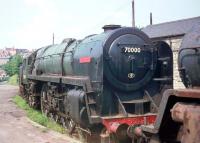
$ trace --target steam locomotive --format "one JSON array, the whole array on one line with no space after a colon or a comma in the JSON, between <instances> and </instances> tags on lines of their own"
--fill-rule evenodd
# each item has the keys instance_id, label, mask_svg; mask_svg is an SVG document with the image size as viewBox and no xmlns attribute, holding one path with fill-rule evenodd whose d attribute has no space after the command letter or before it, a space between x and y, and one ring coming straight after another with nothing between
<instances>
[{"instance_id":1,"label":"steam locomotive","mask_svg":"<svg viewBox=\"0 0 200 143\"><path fill-rule=\"evenodd\" d=\"M77 40L72 38L65 39L62 43L43 47L37 50L24 59L20 71L20 90L21 94L28 102L30 106L37 109L41 109L42 113L60 123L72 134L78 133L86 142L116 143L131 142L149 142L154 130L149 128L155 121L158 113L160 114L159 106L163 99L162 96L164 91L173 87L173 58L171 49L167 43L161 41L153 42L147 35L137 28L123 27L116 25L107 25L103 27L104 32L100 34L88 36L81 40ZM166 114L163 112L162 117Z\"/></svg>"}]
</instances>

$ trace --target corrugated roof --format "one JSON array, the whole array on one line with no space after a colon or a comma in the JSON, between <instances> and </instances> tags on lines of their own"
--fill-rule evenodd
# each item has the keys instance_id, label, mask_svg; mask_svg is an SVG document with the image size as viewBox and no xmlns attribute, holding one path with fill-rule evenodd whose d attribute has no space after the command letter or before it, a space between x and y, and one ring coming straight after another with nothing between
<instances>
[{"instance_id":1,"label":"corrugated roof","mask_svg":"<svg viewBox=\"0 0 200 143\"><path fill-rule=\"evenodd\" d=\"M200 23L200 16L198 17L197 17L186 19L175 21L163 23L153 25L149 25L141 30L146 33L149 37L154 38L166 37L170 37L174 36L183 35L189 31L190 31L194 24L196 23Z\"/></svg>"}]
</instances>

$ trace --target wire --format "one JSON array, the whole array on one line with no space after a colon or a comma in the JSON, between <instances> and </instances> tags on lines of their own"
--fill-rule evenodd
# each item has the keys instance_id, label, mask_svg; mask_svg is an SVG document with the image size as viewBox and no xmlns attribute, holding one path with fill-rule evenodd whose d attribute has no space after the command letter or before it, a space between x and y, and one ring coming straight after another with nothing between
<instances>
[{"instance_id":1,"label":"wire","mask_svg":"<svg viewBox=\"0 0 200 143\"><path fill-rule=\"evenodd\" d=\"M123 10L125 8L130 5L131 7L131 2L129 1L125 3L112 12L112 14L104 18L102 19L104 20L102 20L94 25L95 26L91 26L93 27L89 29L91 30L92 28L92 30L96 29L97 26L102 25L104 25L102 24L107 22L105 21L107 21L113 17L119 12Z\"/></svg>"}]
</instances>

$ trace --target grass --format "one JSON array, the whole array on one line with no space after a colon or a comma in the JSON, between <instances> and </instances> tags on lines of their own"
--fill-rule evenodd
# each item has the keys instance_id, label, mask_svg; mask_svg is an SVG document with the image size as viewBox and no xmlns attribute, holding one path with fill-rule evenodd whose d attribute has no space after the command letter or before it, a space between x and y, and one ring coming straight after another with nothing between
<instances>
[{"instance_id":1,"label":"grass","mask_svg":"<svg viewBox=\"0 0 200 143\"><path fill-rule=\"evenodd\" d=\"M26 113L28 117L29 118L33 121L41 125L53 130L61 133L65 133L65 129L62 126L51 120L47 117L43 115L40 111L35 110L29 107L29 106L23 98L19 96L15 96L14 95L13 100L19 108L20 108L26 111Z\"/></svg>"},{"instance_id":2,"label":"grass","mask_svg":"<svg viewBox=\"0 0 200 143\"><path fill-rule=\"evenodd\" d=\"M14 75L10 77L9 76L8 83L9 84L14 85L18 85L18 75L16 74Z\"/></svg>"}]
</instances>

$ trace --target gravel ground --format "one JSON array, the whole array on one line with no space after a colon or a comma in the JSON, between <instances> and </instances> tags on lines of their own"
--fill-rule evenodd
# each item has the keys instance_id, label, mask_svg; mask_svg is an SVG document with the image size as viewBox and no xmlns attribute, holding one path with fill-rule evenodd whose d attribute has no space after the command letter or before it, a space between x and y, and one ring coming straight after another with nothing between
<instances>
[{"instance_id":1,"label":"gravel ground","mask_svg":"<svg viewBox=\"0 0 200 143\"><path fill-rule=\"evenodd\" d=\"M18 108L12 101L12 97L18 94L18 87L9 85L0 84L0 143L81 143L71 138L66 135L63 135L59 133L50 130L46 130L45 128L40 126L35 123L31 122L26 116L24 111Z\"/></svg>"}]
</instances>

